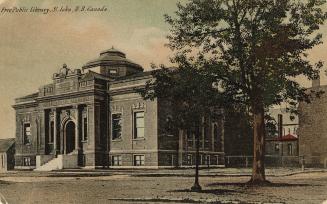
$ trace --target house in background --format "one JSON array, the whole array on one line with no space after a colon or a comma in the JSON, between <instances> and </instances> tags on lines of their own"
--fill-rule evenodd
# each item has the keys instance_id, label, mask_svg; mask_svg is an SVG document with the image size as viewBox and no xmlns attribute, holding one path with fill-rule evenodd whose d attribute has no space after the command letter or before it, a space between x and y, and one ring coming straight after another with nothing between
<instances>
[{"instance_id":1,"label":"house in background","mask_svg":"<svg viewBox=\"0 0 327 204\"><path fill-rule=\"evenodd\" d=\"M275 134L269 133L271 134L267 133L265 150L266 152L266 164L274 166L278 165L287 166L294 166L299 165L299 150L298 135L299 119L297 115L294 115L294 118L291 119L291 113L287 112L285 108L276 108L269 111L270 115L276 123L277 128L277 132Z\"/></svg>"},{"instance_id":2,"label":"house in background","mask_svg":"<svg viewBox=\"0 0 327 204\"><path fill-rule=\"evenodd\" d=\"M270 109L269 112L270 116L275 120L277 127L277 131L275 134L271 135L267 135L268 138L273 138L280 137L288 135L292 135L295 137L297 137L298 133L299 123L299 118L297 115L293 115L294 118L291 119L291 114L285 110L287 109L285 108L273 108L275 109Z\"/></svg>"},{"instance_id":3,"label":"house in background","mask_svg":"<svg viewBox=\"0 0 327 204\"><path fill-rule=\"evenodd\" d=\"M4 172L9 170L13 170L14 168L15 162L14 158L15 152L15 138L9 138L7 139L0 139L0 172Z\"/></svg>"},{"instance_id":4,"label":"house in background","mask_svg":"<svg viewBox=\"0 0 327 204\"><path fill-rule=\"evenodd\" d=\"M273 138L266 139L266 155L269 156L298 156L299 149L298 148L298 137L295 136L291 134L288 134L281 137Z\"/></svg>"}]
</instances>

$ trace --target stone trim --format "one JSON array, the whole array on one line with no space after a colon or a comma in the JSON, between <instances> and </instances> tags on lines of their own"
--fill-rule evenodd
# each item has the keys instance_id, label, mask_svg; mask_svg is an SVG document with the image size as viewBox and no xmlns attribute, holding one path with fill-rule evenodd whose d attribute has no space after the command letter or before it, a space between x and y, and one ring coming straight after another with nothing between
<instances>
[{"instance_id":1,"label":"stone trim","mask_svg":"<svg viewBox=\"0 0 327 204\"><path fill-rule=\"evenodd\" d=\"M137 153L158 153L162 152L173 153L187 153L185 154L192 153L196 153L196 151L187 151L169 150L164 150L146 149L137 150L133 149L128 149L130 150L111 150L110 149L109 154L128 153L132 154ZM210 154L222 154L224 155L226 153L222 152L204 151L199 151L199 153Z\"/></svg>"},{"instance_id":2,"label":"stone trim","mask_svg":"<svg viewBox=\"0 0 327 204\"><path fill-rule=\"evenodd\" d=\"M116 99L111 100L110 102L112 103L126 101L142 100L144 99L141 97L133 97L133 98L119 99L118 100Z\"/></svg>"},{"instance_id":3,"label":"stone trim","mask_svg":"<svg viewBox=\"0 0 327 204\"><path fill-rule=\"evenodd\" d=\"M122 90L128 90L126 89L130 90L130 88L134 88L142 86L144 86L144 85L143 83L139 83L137 84L129 85L117 87L114 87L110 88L109 86L109 92L113 91Z\"/></svg>"},{"instance_id":4,"label":"stone trim","mask_svg":"<svg viewBox=\"0 0 327 204\"><path fill-rule=\"evenodd\" d=\"M157 166L109 166L109 169L158 169L161 167Z\"/></svg>"}]
</instances>

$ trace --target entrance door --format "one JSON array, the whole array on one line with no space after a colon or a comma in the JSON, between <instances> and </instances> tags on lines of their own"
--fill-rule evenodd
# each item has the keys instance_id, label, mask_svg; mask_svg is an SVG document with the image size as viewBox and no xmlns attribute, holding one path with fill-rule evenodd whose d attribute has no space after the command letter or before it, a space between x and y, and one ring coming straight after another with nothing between
<instances>
[{"instance_id":1,"label":"entrance door","mask_svg":"<svg viewBox=\"0 0 327 204\"><path fill-rule=\"evenodd\" d=\"M74 122L70 121L66 124L66 132L65 130L66 136L65 134L66 142L66 154L68 154L72 152L75 148L75 126Z\"/></svg>"}]
</instances>

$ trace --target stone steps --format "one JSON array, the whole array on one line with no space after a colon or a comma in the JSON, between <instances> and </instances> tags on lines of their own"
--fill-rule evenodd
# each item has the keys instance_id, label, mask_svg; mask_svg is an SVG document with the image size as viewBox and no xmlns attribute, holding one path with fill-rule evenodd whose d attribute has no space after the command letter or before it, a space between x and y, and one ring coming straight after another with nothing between
<instances>
[{"instance_id":1,"label":"stone steps","mask_svg":"<svg viewBox=\"0 0 327 204\"><path fill-rule=\"evenodd\" d=\"M54 158L49 161L41 166L36 168L36 169L33 170L36 171L49 171L63 169L63 157L62 155L58 155L57 158Z\"/></svg>"}]
</instances>

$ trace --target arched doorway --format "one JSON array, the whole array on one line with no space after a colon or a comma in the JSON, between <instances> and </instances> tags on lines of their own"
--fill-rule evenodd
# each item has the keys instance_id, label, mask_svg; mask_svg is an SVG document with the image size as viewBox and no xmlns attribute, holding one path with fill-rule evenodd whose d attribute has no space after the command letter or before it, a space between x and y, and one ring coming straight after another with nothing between
<instances>
[{"instance_id":1,"label":"arched doorway","mask_svg":"<svg viewBox=\"0 0 327 204\"><path fill-rule=\"evenodd\" d=\"M66 140L65 144L66 154L68 154L72 152L75 148L75 123L72 121L68 121L65 127L65 140Z\"/></svg>"}]
</instances>

